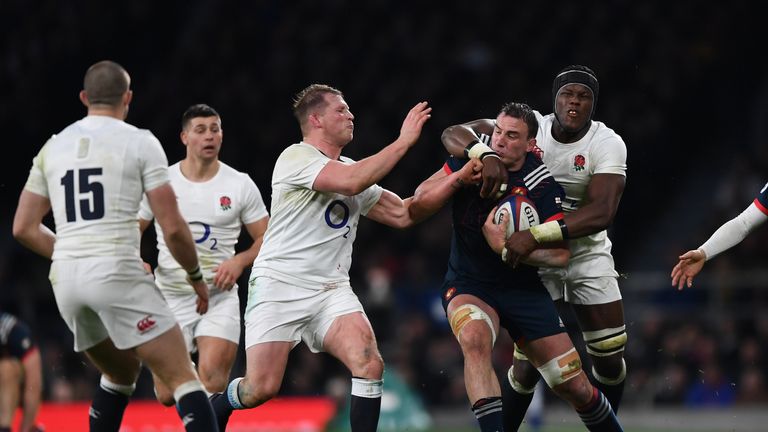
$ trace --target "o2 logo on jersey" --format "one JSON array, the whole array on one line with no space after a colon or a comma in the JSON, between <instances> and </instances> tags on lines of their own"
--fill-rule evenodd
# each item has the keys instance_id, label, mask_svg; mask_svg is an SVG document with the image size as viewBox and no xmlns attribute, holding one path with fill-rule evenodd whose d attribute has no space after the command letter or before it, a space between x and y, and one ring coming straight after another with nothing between
<instances>
[{"instance_id":1,"label":"o2 logo on jersey","mask_svg":"<svg viewBox=\"0 0 768 432\"><path fill-rule=\"evenodd\" d=\"M340 229L346 227L347 231L343 236L344 238L348 238L347 236L351 229L347 224L349 220L350 210L348 206L342 201L338 200L334 200L327 206L325 213L325 221L328 226L334 229ZM339 222L334 222L335 219Z\"/></svg>"},{"instance_id":2,"label":"o2 logo on jersey","mask_svg":"<svg viewBox=\"0 0 768 432\"><path fill-rule=\"evenodd\" d=\"M211 233L211 227L207 224L202 222L192 221L194 222L189 222L190 228L194 225L200 225L203 229L202 234L198 237L196 237L196 229L191 229L193 235L193 238L196 244L201 244L210 239L212 243L210 247L211 250L217 250L217 239L210 237Z\"/></svg>"}]
</instances>

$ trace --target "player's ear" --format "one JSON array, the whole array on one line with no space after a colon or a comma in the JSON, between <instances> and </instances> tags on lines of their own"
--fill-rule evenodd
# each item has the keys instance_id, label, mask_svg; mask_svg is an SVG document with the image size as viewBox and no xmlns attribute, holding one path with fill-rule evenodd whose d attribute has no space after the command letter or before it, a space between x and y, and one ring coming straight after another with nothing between
<instances>
[{"instance_id":1,"label":"player's ear","mask_svg":"<svg viewBox=\"0 0 768 432\"><path fill-rule=\"evenodd\" d=\"M123 95L122 97L123 105L129 105L132 100L133 93L132 90L127 90Z\"/></svg>"},{"instance_id":2,"label":"player's ear","mask_svg":"<svg viewBox=\"0 0 768 432\"><path fill-rule=\"evenodd\" d=\"M85 90L81 90L79 94L79 98L82 104L87 107L89 106L89 103L86 91Z\"/></svg>"},{"instance_id":3,"label":"player's ear","mask_svg":"<svg viewBox=\"0 0 768 432\"><path fill-rule=\"evenodd\" d=\"M533 138L528 139L527 151L530 152L536 147L536 139L535 137Z\"/></svg>"}]
</instances>

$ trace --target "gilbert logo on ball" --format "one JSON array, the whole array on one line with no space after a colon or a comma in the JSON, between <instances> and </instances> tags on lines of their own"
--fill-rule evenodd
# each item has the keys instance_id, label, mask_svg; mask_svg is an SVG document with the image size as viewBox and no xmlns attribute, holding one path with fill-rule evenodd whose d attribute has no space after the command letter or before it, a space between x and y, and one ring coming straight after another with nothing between
<instances>
[{"instance_id":1,"label":"gilbert logo on ball","mask_svg":"<svg viewBox=\"0 0 768 432\"><path fill-rule=\"evenodd\" d=\"M494 223L501 224L508 218L509 222L506 229L506 237L509 237L512 233L529 229L532 226L540 224L539 214L533 202L525 196L521 195L511 195L499 202L498 207L494 216Z\"/></svg>"}]
</instances>

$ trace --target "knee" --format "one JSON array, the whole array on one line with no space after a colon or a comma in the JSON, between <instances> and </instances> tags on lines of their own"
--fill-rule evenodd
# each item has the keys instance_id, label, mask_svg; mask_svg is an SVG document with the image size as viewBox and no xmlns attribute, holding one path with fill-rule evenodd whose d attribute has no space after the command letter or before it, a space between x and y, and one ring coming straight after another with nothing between
<instances>
[{"instance_id":1,"label":"knee","mask_svg":"<svg viewBox=\"0 0 768 432\"><path fill-rule=\"evenodd\" d=\"M384 361L374 343L374 345L364 349L362 351L354 360L350 371L353 376L361 378L374 379L382 379L384 368Z\"/></svg>"},{"instance_id":2,"label":"knee","mask_svg":"<svg viewBox=\"0 0 768 432\"><path fill-rule=\"evenodd\" d=\"M200 380L208 392L214 393L215 392L222 392L226 389L228 382L228 378L229 371L222 368L211 368L202 366L198 368L198 373Z\"/></svg>"},{"instance_id":3,"label":"knee","mask_svg":"<svg viewBox=\"0 0 768 432\"><path fill-rule=\"evenodd\" d=\"M263 377L246 377L239 383L238 390L238 394L240 401L245 407L252 408L260 405L277 396L281 386L281 380L265 376Z\"/></svg>"},{"instance_id":4,"label":"knee","mask_svg":"<svg viewBox=\"0 0 768 432\"><path fill-rule=\"evenodd\" d=\"M160 390L155 387L155 392L156 398L161 404L167 407L174 406L176 401L171 393L165 390Z\"/></svg>"},{"instance_id":5,"label":"knee","mask_svg":"<svg viewBox=\"0 0 768 432\"><path fill-rule=\"evenodd\" d=\"M481 358L490 357L492 349L492 339L489 327L480 321L475 321L470 325L464 326L457 338L464 354L465 359L472 358Z\"/></svg>"}]
</instances>

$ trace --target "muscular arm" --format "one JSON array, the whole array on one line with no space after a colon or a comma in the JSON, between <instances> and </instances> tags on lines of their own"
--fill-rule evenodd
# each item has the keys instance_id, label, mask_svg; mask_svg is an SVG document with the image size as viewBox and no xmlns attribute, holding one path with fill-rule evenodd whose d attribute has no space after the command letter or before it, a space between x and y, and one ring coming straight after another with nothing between
<instances>
[{"instance_id":1,"label":"muscular arm","mask_svg":"<svg viewBox=\"0 0 768 432\"><path fill-rule=\"evenodd\" d=\"M42 224L42 220L51 209L51 205L49 199L43 196L24 190L23 189L20 196L13 223L13 235L20 243L34 252L40 255L50 259L54 250L55 234L48 228Z\"/></svg>"},{"instance_id":2,"label":"muscular arm","mask_svg":"<svg viewBox=\"0 0 768 432\"><path fill-rule=\"evenodd\" d=\"M528 265L536 267L565 267L568 263L570 256L570 252L567 242L558 242L536 248L527 255L521 258L520 261ZM504 217L499 225L494 222L494 216L498 207L494 207L488 215L482 229L483 234L486 240L493 251L501 256L504 245L504 239L509 221L509 217ZM508 258L505 262L513 264Z\"/></svg>"},{"instance_id":3,"label":"muscular arm","mask_svg":"<svg viewBox=\"0 0 768 432\"><path fill-rule=\"evenodd\" d=\"M259 252L263 242L263 238L270 218L266 216L258 221L243 225L253 241L251 245L246 249L238 253L231 258L219 264L215 271L216 272L213 282L215 286L221 289L230 289L241 275L244 270L252 265Z\"/></svg>"},{"instance_id":4,"label":"muscular arm","mask_svg":"<svg viewBox=\"0 0 768 432\"><path fill-rule=\"evenodd\" d=\"M599 232L607 228L612 222L618 208L619 202L625 186L625 177L617 174L596 174L591 179L586 191L586 196L581 207L574 211L565 215L564 219L568 232L568 238L578 238ZM530 230L513 233L506 241L506 246L508 250L508 260L514 265L524 257L530 254L539 244ZM546 227L557 222L549 222L540 227ZM560 228L555 225L553 228L560 232Z\"/></svg>"},{"instance_id":5,"label":"muscular arm","mask_svg":"<svg viewBox=\"0 0 768 432\"><path fill-rule=\"evenodd\" d=\"M478 140L479 134L485 134L491 136L494 131L494 124L493 120L487 119L480 119L457 125L451 126L445 129L441 136L441 140L447 151L455 157L465 158L465 148L471 143ZM506 168L500 159L493 157L483 159L484 164L482 172L482 184L480 192L481 197L495 196L506 182L508 177Z\"/></svg>"},{"instance_id":6,"label":"muscular arm","mask_svg":"<svg viewBox=\"0 0 768 432\"><path fill-rule=\"evenodd\" d=\"M157 222L161 227L166 244L173 257L188 273L199 268L198 258L193 239L187 223L183 218L179 210L175 194L169 182L163 185L146 192L149 204ZM207 311L208 297L208 288L204 280L190 282L198 296L198 312L203 313Z\"/></svg>"},{"instance_id":7,"label":"muscular arm","mask_svg":"<svg viewBox=\"0 0 768 432\"><path fill-rule=\"evenodd\" d=\"M578 209L565 215L565 222L568 228L569 238L578 238L593 234L607 229L613 221L625 186L625 177L618 174L594 174L591 179L586 191L586 199Z\"/></svg>"},{"instance_id":8,"label":"muscular arm","mask_svg":"<svg viewBox=\"0 0 768 432\"><path fill-rule=\"evenodd\" d=\"M456 190L464 185L478 182L482 163L476 160L471 160L458 171L449 174L442 169L439 170L418 186L413 197L403 200L395 194L385 190L378 202L374 205L367 215L367 217L387 225L398 228L406 228L424 220L441 209L445 203L453 194Z\"/></svg>"},{"instance_id":9,"label":"muscular arm","mask_svg":"<svg viewBox=\"0 0 768 432\"><path fill-rule=\"evenodd\" d=\"M348 164L337 161L329 161L314 180L313 189L322 192L334 192L349 196L358 194L372 185L378 182L391 171L396 164L415 143L419 137L424 123L429 119L431 110L425 102L421 102L410 110L404 121L398 138L393 142L375 154L352 164Z\"/></svg>"}]
</instances>

